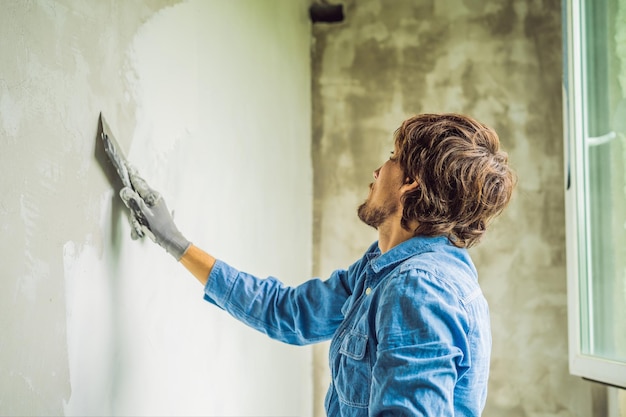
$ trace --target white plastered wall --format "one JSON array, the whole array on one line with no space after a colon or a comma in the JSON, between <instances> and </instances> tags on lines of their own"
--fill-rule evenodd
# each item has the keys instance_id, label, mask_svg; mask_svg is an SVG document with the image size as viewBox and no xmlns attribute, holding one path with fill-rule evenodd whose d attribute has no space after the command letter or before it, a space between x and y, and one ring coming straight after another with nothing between
<instances>
[{"instance_id":1,"label":"white plastered wall","mask_svg":"<svg viewBox=\"0 0 626 417\"><path fill-rule=\"evenodd\" d=\"M174 260L151 241L132 241L124 207L118 202L119 183L96 137L98 114L102 111L131 161L167 201L182 232L197 245L244 270L263 276L274 274L290 285L310 277L312 182L310 155L310 28L305 1L278 0L158 2L150 1L3 1L0 16L0 156L0 253L2 257L0 288L0 415L311 415L311 350L277 343L245 327L202 299L202 287Z\"/></svg>"}]
</instances>

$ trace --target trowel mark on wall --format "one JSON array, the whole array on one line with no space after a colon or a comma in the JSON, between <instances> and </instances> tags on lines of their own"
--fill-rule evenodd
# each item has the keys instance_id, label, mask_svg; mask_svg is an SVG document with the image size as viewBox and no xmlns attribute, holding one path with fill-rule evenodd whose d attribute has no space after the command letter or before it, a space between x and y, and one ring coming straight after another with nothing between
<instances>
[{"instance_id":1,"label":"trowel mark on wall","mask_svg":"<svg viewBox=\"0 0 626 417\"><path fill-rule=\"evenodd\" d=\"M26 270L16 283L13 300L17 303L18 297L23 296L29 301L33 302L36 298L38 285L39 281L49 276L49 265L45 262L33 255L32 250L31 240L37 237L39 232L37 229L37 222L40 217L40 213L37 204L30 200L27 194L20 195L20 214L24 227L25 245L25 251L24 255L26 263Z\"/></svg>"},{"instance_id":2,"label":"trowel mark on wall","mask_svg":"<svg viewBox=\"0 0 626 417\"><path fill-rule=\"evenodd\" d=\"M0 129L5 131L7 137L13 139L17 136L21 122L21 118L22 112L20 107L11 96L5 88L2 88L2 95L0 99Z\"/></svg>"},{"instance_id":3,"label":"trowel mark on wall","mask_svg":"<svg viewBox=\"0 0 626 417\"><path fill-rule=\"evenodd\" d=\"M191 2L161 10L139 29L127 54L125 62L127 90L136 104L136 122L132 143L126 148L129 159L140 171L152 185L160 184L162 188L159 191L169 196L172 202L176 196L169 190L177 190L180 172L168 172L170 167L178 171L176 167L187 166L181 145L194 138L198 131L199 115L198 88L202 75L199 70L197 37L202 23L195 17L205 8L212 8L201 2ZM184 42L176 42L171 37L170 33L177 33L178 39L184 39ZM164 80L178 80L175 84ZM161 45L158 49L153 48L155 44ZM187 65L179 65L182 61Z\"/></svg>"}]
</instances>

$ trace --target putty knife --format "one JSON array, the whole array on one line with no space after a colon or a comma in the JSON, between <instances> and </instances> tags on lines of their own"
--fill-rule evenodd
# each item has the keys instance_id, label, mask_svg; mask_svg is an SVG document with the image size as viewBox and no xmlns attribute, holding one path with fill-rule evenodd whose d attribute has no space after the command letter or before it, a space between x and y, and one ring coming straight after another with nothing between
<instances>
[{"instance_id":1,"label":"putty knife","mask_svg":"<svg viewBox=\"0 0 626 417\"><path fill-rule=\"evenodd\" d=\"M110 128L101 112L100 114L100 118L102 129L101 138L103 142L105 151L116 170L124 186L133 189L128 170L130 165L121 147L112 133ZM136 216L134 210L131 210L130 219L132 230L131 235L133 239L141 238L145 235L139 220Z\"/></svg>"}]
</instances>

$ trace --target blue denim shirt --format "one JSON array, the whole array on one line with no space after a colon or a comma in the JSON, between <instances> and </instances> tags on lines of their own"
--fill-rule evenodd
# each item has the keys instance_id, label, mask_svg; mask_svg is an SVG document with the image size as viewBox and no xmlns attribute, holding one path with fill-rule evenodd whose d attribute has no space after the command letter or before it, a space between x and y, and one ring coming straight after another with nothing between
<instances>
[{"instance_id":1,"label":"blue denim shirt","mask_svg":"<svg viewBox=\"0 0 626 417\"><path fill-rule=\"evenodd\" d=\"M337 270L326 280L313 279L295 287L287 287L275 278L260 279L239 271L220 261L215 264L205 288L205 299L225 310L241 321L273 338L287 343L301 345L332 339L329 355L332 380L325 401L328 416L479 416L483 410L486 397L491 345L490 324L488 306L478 284L476 270L466 250L454 247L445 237L426 238L414 237L381 254L376 241L361 258L346 270Z\"/></svg>"}]
</instances>

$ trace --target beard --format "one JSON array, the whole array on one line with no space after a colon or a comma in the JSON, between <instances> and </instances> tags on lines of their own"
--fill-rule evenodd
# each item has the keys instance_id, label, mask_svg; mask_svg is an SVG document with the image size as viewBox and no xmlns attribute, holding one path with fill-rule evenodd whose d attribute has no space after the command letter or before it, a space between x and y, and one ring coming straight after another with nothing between
<instances>
[{"instance_id":1,"label":"beard","mask_svg":"<svg viewBox=\"0 0 626 417\"><path fill-rule=\"evenodd\" d=\"M380 207L372 207L369 200L368 200L359 206L357 212L359 219L369 226L370 226L376 229L381 225L392 215L396 212L398 207L395 203L388 203Z\"/></svg>"}]
</instances>

